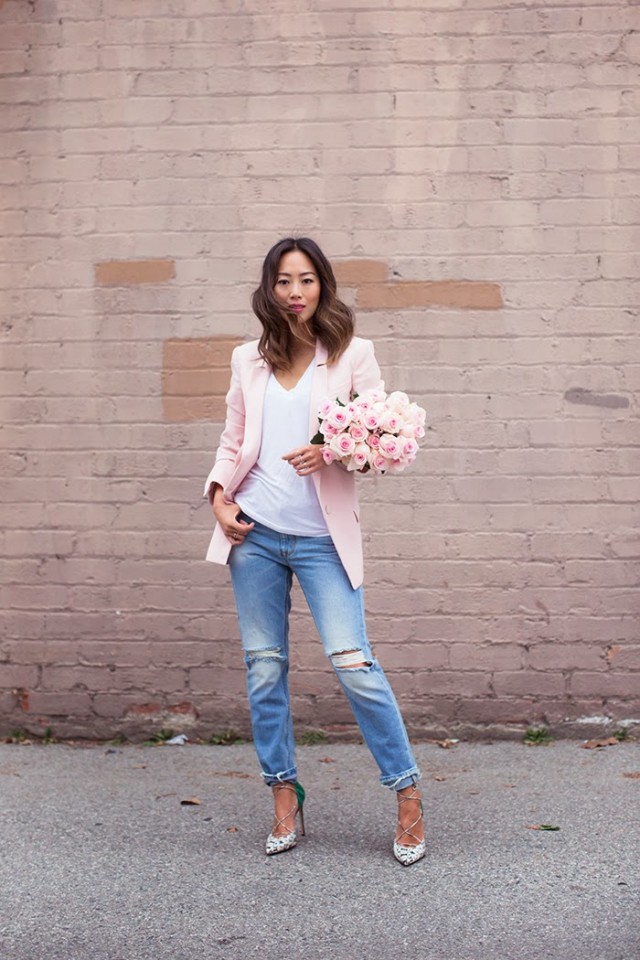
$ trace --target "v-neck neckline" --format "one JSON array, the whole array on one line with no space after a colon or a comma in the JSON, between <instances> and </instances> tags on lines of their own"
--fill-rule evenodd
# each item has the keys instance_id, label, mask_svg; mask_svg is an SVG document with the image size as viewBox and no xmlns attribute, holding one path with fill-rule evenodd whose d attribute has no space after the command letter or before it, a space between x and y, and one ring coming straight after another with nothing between
<instances>
[{"instance_id":1,"label":"v-neck neckline","mask_svg":"<svg viewBox=\"0 0 640 960\"><path fill-rule=\"evenodd\" d=\"M287 388L282 385L277 378L274 371L273 375L273 379L278 386L284 393L289 394L293 393L303 381L309 372L310 369L315 365L316 357L314 356L307 367L292 388Z\"/></svg>"}]
</instances>

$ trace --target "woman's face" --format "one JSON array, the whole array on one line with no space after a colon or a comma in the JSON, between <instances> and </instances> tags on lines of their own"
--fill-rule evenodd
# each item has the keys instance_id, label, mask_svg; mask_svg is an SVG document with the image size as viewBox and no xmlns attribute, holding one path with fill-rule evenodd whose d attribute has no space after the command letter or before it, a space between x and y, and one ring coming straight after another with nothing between
<instances>
[{"instance_id":1,"label":"woman's face","mask_svg":"<svg viewBox=\"0 0 640 960\"><path fill-rule=\"evenodd\" d=\"M282 305L296 313L300 324L306 324L314 317L320 297L321 284L312 262L302 251L292 250L282 256L278 268L274 292L277 299Z\"/></svg>"}]
</instances>

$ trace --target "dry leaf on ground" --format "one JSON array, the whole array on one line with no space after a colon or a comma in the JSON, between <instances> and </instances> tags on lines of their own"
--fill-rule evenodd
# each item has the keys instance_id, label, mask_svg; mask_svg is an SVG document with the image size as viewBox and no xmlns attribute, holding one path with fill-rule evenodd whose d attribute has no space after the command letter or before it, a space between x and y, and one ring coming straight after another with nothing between
<instances>
[{"instance_id":1,"label":"dry leaf on ground","mask_svg":"<svg viewBox=\"0 0 640 960\"><path fill-rule=\"evenodd\" d=\"M180 801L181 805L201 805L201 800L197 797L190 797L192 798L187 798Z\"/></svg>"},{"instance_id":2,"label":"dry leaf on ground","mask_svg":"<svg viewBox=\"0 0 640 960\"><path fill-rule=\"evenodd\" d=\"M333 759L335 758L327 757L322 757L324 758L320 758L319 762L324 763L330 763L337 762Z\"/></svg>"},{"instance_id":3,"label":"dry leaf on ground","mask_svg":"<svg viewBox=\"0 0 640 960\"><path fill-rule=\"evenodd\" d=\"M623 773L623 777L630 779L640 779L640 771L633 771L631 772L625 772Z\"/></svg>"},{"instance_id":4,"label":"dry leaf on ground","mask_svg":"<svg viewBox=\"0 0 640 960\"><path fill-rule=\"evenodd\" d=\"M433 778L436 781L440 782L444 781L448 778L447 777L443 775L434 775Z\"/></svg>"},{"instance_id":5,"label":"dry leaf on ground","mask_svg":"<svg viewBox=\"0 0 640 960\"><path fill-rule=\"evenodd\" d=\"M226 832L239 832L238 828L235 826L229 826Z\"/></svg>"},{"instance_id":6,"label":"dry leaf on ground","mask_svg":"<svg viewBox=\"0 0 640 960\"><path fill-rule=\"evenodd\" d=\"M559 831L560 827L555 825L547 824L539 824L535 825L527 825L527 829L539 831L539 830L546 831Z\"/></svg>"},{"instance_id":7,"label":"dry leaf on ground","mask_svg":"<svg viewBox=\"0 0 640 960\"><path fill-rule=\"evenodd\" d=\"M613 737L603 739L591 739L582 744L581 747L585 749L593 749L613 745L619 745L619 740Z\"/></svg>"}]
</instances>

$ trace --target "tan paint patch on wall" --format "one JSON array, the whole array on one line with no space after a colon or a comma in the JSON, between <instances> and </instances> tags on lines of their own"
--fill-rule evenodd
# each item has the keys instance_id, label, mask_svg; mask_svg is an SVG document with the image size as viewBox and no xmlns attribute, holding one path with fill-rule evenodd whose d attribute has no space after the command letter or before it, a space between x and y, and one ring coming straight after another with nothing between
<instances>
[{"instance_id":1,"label":"tan paint patch on wall","mask_svg":"<svg viewBox=\"0 0 640 960\"><path fill-rule=\"evenodd\" d=\"M213 337L214 338L170 339L163 342L162 392L164 417L167 421L180 422L208 419L220 421L225 419L225 397L230 383L230 362L232 350L242 341L235 338Z\"/></svg>"},{"instance_id":2,"label":"tan paint patch on wall","mask_svg":"<svg viewBox=\"0 0 640 960\"><path fill-rule=\"evenodd\" d=\"M168 259L153 259L149 260L112 260L95 264L95 280L98 285L119 286L165 282L174 278L176 274L175 267L175 261Z\"/></svg>"},{"instance_id":3,"label":"tan paint patch on wall","mask_svg":"<svg viewBox=\"0 0 640 960\"><path fill-rule=\"evenodd\" d=\"M338 261L333 262L334 273L338 284L351 287L356 287L364 283L376 283L385 282L388 278L388 267L384 261L361 259Z\"/></svg>"},{"instance_id":4,"label":"tan paint patch on wall","mask_svg":"<svg viewBox=\"0 0 640 960\"><path fill-rule=\"evenodd\" d=\"M412 308L415 307L424 308L433 306L480 310L499 309L503 304L500 286L495 283L468 281L399 281L394 283L378 284L365 284L357 289L356 306L361 309L374 310Z\"/></svg>"}]
</instances>

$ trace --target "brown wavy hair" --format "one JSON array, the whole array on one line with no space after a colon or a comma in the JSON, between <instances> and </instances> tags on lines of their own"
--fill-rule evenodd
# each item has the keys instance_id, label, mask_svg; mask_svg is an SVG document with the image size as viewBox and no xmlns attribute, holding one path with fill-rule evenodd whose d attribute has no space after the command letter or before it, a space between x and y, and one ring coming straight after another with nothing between
<instances>
[{"instance_id":1,"label":"brown wavy hair","mask_svg":"<svg viewBox=\"0 0 640 960\"><path fill-rule=\"evenodd\" d=\"M263 328L258 347L259 353L273 369L290 369L295 333L299 326L298 316L292 311L286 311L276 298L274 293L281 257L294 250L299 250L311 260L320 282L320 296L316 311L309 324L310 334L321 341L327 350L329 363L334 363L345 350L353 337L355 323L353 311L337 297L337 285L331 264L315 241L306 237L288 237L277 242L268 252L263 263L260 285L252 295L251 305Z\"/></svg>"}]
</instances>

